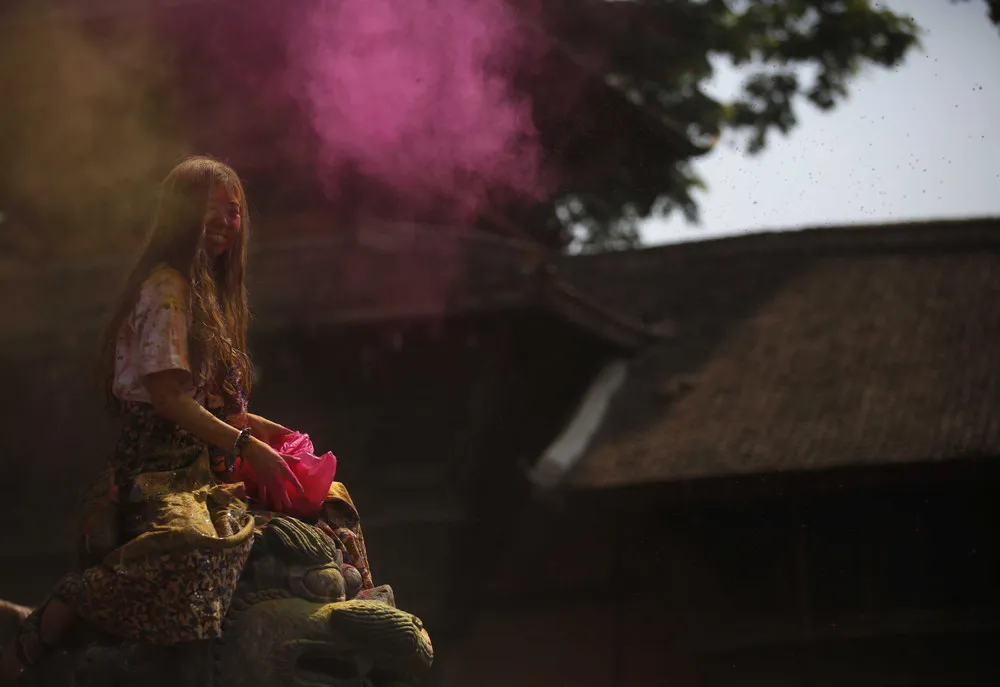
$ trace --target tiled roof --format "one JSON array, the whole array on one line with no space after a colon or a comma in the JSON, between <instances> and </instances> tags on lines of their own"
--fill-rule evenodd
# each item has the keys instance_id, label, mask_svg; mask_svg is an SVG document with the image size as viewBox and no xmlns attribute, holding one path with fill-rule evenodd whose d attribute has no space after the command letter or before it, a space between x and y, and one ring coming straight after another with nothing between
<instances>
[{"instance_id":1,"label":"tiled roof","mask_svg":"<svg viewBox=\"0 0 1000 687\"><path fill-rule=\"evenodd\" d=\"M742 474L754 474L866 464L887 464L997 455L1000 451L1000 226L997 219L776 233L593 256L563 259L560 274L607 307L622 310L650 323L669 318L677 329L675 337L651 347L633 361L626 385L619 392L595 440L568 479L573 486L598 488Z\"/></svg>"}]
</instances>

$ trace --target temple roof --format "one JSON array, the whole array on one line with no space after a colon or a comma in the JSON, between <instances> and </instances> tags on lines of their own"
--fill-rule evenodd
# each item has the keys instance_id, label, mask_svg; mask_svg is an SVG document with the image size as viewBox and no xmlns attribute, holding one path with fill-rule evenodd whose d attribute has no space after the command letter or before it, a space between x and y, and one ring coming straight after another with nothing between
<instances>
[{"instance_id":1,"label":"temple roof","mask_svg":"<svg viewBox=\"0 0 1000 687\"><path fill-rule=\"evenodd\" d=\"M564 258L559 273L603 305L652 324L669 317L677 335L648 348L630 363L626 380L613 399L593 442L567 475L568 484L580 488L602 488L726 476L809 470L855 465L895 464L993 456L1000 452L1000 220L990 219L792 231L668 246L623 253Z\"/></svg>"}]
</instances>

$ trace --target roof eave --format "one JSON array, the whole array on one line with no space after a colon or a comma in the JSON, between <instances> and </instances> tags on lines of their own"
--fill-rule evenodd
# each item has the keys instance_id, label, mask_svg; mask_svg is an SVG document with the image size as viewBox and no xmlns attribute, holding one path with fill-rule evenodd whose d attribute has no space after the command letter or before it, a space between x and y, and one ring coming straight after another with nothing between
<instances>
[{"instance_id":1,"label":"roof eave","mask_svg":"<svg viewBox=\"0 0 1000 687\"><path fill-rule=\"evenodd\" d=\"M545 307L571 323L627 351L636 351L660 340L672 338L674 329L669 323L661 323L653 328L620 312L601 305L586 296L567 282L557 278L549 278L543 284L540 291L540 300Z\"/></svg>"}]
</instances>

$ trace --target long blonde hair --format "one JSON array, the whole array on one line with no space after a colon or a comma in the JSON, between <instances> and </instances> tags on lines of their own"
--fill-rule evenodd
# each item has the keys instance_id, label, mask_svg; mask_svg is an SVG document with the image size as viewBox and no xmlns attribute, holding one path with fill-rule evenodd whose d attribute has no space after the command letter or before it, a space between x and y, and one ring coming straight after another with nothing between
<instances>
[{"instance_id":1,"label":"long blonde hair","mask_svg":"<svg viewBox=\"0 0 1000 687\"><path fill-rule=\"evenodd\" d=\"M250 222L244 190L237 173L229 166L208 156L196 156L185 159L170 172L161 184L153 220L144 249L129 276L118 304L104 332L99 367L99 375L105 390L109 409L116 413L122 410L121 403L113 393L116 347L120 328L134 307L143 283L155 268L165 263L189 280L190 304L189 357L196 387L234 397L238 392L229 371L235 372L241 381L244 392L248 394L253 378L247 343L249 313L245 277ZM203 238L203 221L213 187L221 185L237 194L242 210L242 227L237 240L227 252L214 260L206 250Z\"/></svg>"}]
</instances>

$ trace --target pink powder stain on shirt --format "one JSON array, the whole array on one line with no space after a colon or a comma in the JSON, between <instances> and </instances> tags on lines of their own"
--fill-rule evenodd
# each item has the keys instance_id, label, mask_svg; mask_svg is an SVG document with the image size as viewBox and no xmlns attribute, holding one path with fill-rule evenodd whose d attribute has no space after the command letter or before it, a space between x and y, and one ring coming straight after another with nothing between
<instances>
[{"instance_id":1,"label":"pink powder stain on shirt","mask_svg":"<svg viewBox=\"0 0 1000 687\"><path fill-rule=\"evenodd\" d=\"M529 100L514 90L510 80L520 60L535 58L516 14L501 0L311 0L303 9L302 19L288 27L287 87L302 104L320 143L321 173L328 184L337 184L336 169L348 161L400 194L404 200L419 201L421 194L446 194L455 200L457 213L474 212L487 189L499 189L519 195L535 196L543 190L539 170L539 150Z\"/></svg>"}]
</instances>

